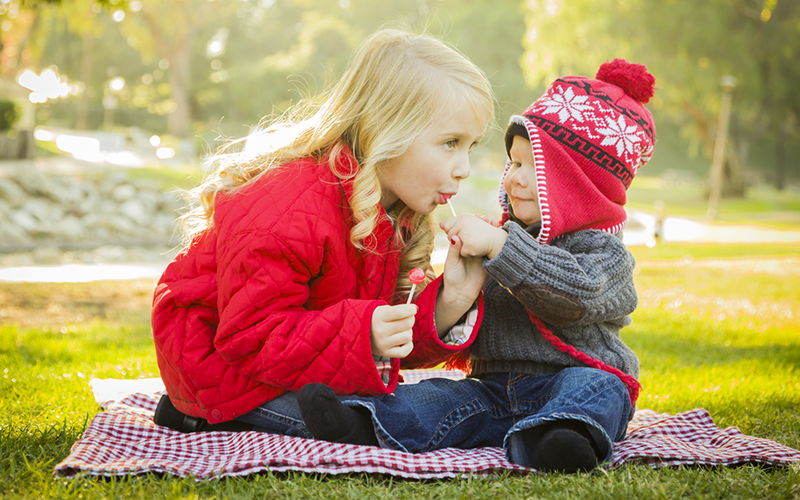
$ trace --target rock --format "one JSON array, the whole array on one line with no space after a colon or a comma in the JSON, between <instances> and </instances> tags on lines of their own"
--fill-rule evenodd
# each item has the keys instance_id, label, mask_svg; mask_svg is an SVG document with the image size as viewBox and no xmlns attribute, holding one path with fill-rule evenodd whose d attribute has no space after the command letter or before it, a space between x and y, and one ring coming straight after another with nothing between
<instances>
[{"instance_id":1,"label":"rock","mask_svg":"<svg viewBox=\"0 0 800 500\"><path fill-rule=\"evenodd\" d=\"M43 223L50 224L56 223L64 217L64 210L60 205L52 202L44 198L28 198L19 209L28 213Z\"/></svg>"},{"instance_id":2,"label":"rock","mask_svg":"<svg viewBox=\"0 0 800 500\"><path fill-rule=\"evenodd\" d=\"M26 232L33 232L38 231L41 225L39 221L36 218L26 211L18 209L16 210L12 210L8 215L8 220L10 221Z\"/></svg>"},{"instance_id":3,"label":"rock","mask_svg":"<svg viewBox=\"0 0 800 500\"><path fill-rule=\"evenodd\" d=\"M18 245L31 243L32 239L26 230L9 220L7 221L3 221L0 225L0 240L5 244Z\"/></svg>"},{"instance_id":4,"label":"rock","mask_svg":"<svg viewBox=\"0 0 800 500\"><path fill-rule=\"evenodd\" d=\"M69 205L76 204L84 198L85 192L78 183L71 179L66 177L53 177L47 188L46 196L52 200L62 204Z\"/></svg>"},{"instance_id":5,"label":"rock","mask_svg":"<svg viewBox=\"0 0 800 500\"><path fill-rule=\"evenodd\" d=\"M62 219L53 229L53 234L58 238L67 241L79 241L85 239L87 232L84 222L71 214Z\"/></svg>"},{"instance_id":6,"label":"rock","mask_svg":"<svg viewBox=\"0 0 800 500\"><path fill-rule=\"evenodd\" d=\"M113 214L118 212L119 204L115 201L107 199L101 199L93 208L93 210L88 213L93 213L99 215L106 215Z\"/></svg>"},{"instance_id":7,"label":"rock","mask_svg":"<svg viewBox=\"0 0 800 500\"><path fill-rule=\"evenodd\" d=\"M35 195L45 195L49 189L50 177L33 168L20 168L15 171L13 178L26 192Z\"/></svg>"},{"instance_id":8,"label":"rock","mask_svg":"<svg viewBox=\"0 0 800 500\"><path fill-rule=\"evenodd\" d=\"M130 237L130 235L134 234L136 230L135 224L128 218L121 215L113 214L102 214L98 216L99 223L104 227L111 231L111 233L119 236L120 237Z\"/></svg>"},{"instance_id":9,"label":"rock","mask_svg":"<svg viewBox=\"0 0 800 500\"><path fill-rule=\"evenodd\" d=\"M133 198L127 200L119 206L119 212L123 215L129 218L141 226L149 225L152 219L151 211L148 211L143 202L137 198Z\"/></svg>"},{"instance_id":10,"label":"rock","mask_svg":"<svg viewBox=\"0 0 800 500\"><path fill-rule=\"evenodd\" d=\"M155 213L158 209L162 198L161 193L155 190L147 188L139 188L137 192L137 198L144 206L147 211L151 213Z\"/></svg>"},{"instance_id":11,"label":"rock","mask_svg":"<svg viewBox=\"0 0 800 500\"><path fill-rule=\"evenodd\" d=\"M111 193L114 200L118 202L122 202L128 200L136 196L137 189L133 185L127 184L123 184L114 188Z\"/></svg>"},{"instance_id":12,"label":"rock","mask_svg":"<svg viewBox=\"0 0 800 500\"><path fill-rule=\"evenodd\" d=\"M172 191L162 193L161 201L159 206L159 210L166 213L170 213L176 215L186 210L184 201L181 194L177 192Z\"/></svg>"},{"instance_id":13,"label":"rock","mask_svg":"<svg viewBox=\"0 0 800 500\"><path fill-rule=\"evenodd\" d=\"M26 192L15 182L12 179L0 177L0 199L4 200L13 208L19 207L26 200Z\"/></svg>"},{"instance_id":14,"label":"rock","mask_svg":"<svg viewBox=\"0 0 800 500\"><path fill-rule=\"evenodd\" d=\"M0 199L0 221L2 221L7 218L8 213L10 212L12 207L11 206L8 202L2 199Z\"/></svg>"},{"instance_id":15,"label":"rock","mask_svg":"<svg viewBox=\"0 0 800 500\"><path fill-rule=\"evenodd\" d=\"M172 215L161 213L155 215L152 221L153 227L161 234L171 235L180 233L180 222Z\"/></svg>"},{"instance_id":16,"label":"rock","mask_svg":"<svg viewBox=\"0 0 800 500\"><path fill-rule=\"evenodd\" d=\"M86 241L109 242L124 241L128 243L138 240L149 241L160 238L177 246L181 238L177 219L179 214L186 211L183 200L178 192L164 192L156 181L149 179L130 180L125 173L108 175L98 180L75 177L46 175L34 168L16 170L11 177L0 177L0 248L16 245L32 245L39 241L43 245ZM48 251L37 257L38 261L53 261L55 257L45 255ZM70 257L83 261L84 256ZM143 259L143 255L133 255L138 259ZM157 254L148 258L159 259ZM109 259L105 254L101 259Z\"/></svg>"}]
</instances>

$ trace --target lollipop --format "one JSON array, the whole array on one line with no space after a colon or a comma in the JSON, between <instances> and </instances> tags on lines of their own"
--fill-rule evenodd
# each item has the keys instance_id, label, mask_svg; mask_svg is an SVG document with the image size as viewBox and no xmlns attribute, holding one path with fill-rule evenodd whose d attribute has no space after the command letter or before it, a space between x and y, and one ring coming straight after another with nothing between
<instances>
[{"instance_id":1,"label":"lollipop","mask_svg":"<svg viewBox=\"0 0 800 500\"><path fill-rule=\"evenodd\" d=\"M407 302L407 304L410 304L415 290L416 285L421 284L424 280L426 276L423 270L419 268L413 268L409 273L409 278L412 283L412 288L411 288Z\"/></svg>"},{"instance_id":2,"label":"lollipop","mask_svg":"<svg viewBox=\"0 0 800 500\"><path fill-rule=\"evenodd\" d=\"M456 217L457 215L451 202L449 198L447 199L447 203L452 213L453 217Z\"/></svg>"}]
</instances>

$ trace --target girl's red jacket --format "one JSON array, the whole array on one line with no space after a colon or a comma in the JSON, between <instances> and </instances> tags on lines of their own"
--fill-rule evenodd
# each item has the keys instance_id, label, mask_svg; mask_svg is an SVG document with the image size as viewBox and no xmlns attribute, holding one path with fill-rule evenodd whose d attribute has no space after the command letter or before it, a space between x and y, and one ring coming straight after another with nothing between
<instances>
[{"instance_id":1,"label":"girl's red jacket","mask_svg":"<svg viewBox=\"0 0 800 500\"><path fill-rule=\"evenodd\" d=\"M352 181L338 179L324 160L308 158L290 163L232 195L218 195L212 226L178 254L163 273L154 293L152 324L160 373L172 401L180 411L216 423L233 419L282 394L313 382L328 384L338 394L378 395L391 393L397 385L401 360L393 360L388 384L384 384L372 357L370 335L372 311L379 305L391 303L399 267L400 251L393 242L393 225L385 214L366 243L374 252L359 251L350 243ZM428 285L415 301L419 308L414 329L414 352L402 361L403 368L432 367L471 345L471 340L460 346L445 345L437 336L433 316L441 277ZM348 172L358 168L348 150L339 158L339 166Z\"/></svg>"}]
</instances>

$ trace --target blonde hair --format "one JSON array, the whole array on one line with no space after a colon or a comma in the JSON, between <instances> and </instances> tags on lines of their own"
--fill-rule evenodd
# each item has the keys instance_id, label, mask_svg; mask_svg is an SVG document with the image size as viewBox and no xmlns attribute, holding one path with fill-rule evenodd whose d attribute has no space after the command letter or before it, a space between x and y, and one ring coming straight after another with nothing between
<instances>
[{"instance_id":1,"label":"blonde hair","mask_svg":"<svg viewBox=\"0 0 800 500\"><path fill-rule=\"evenodd\" d=\"M478 118L488 123L493 114L494 100L487 77L464 56L433 37L386 28L373 34L362 43L340 80L328 91L317 97L302 101L260 131L222 147L206 161L210 173L199 186L187 193L192 209L181 218L187 241L212 225L215 200L219 193L230 194L250 184L266 173L295 159L307 157L328 158L328 165L336 176L342 179L353 178L353 193L350 201L355 223L350 235L351 242L361 250L374 251L367 242L377 223L380 213L381 188L377 173L382 164L403 154L416 137L449 113L468 103ZM403 249L395 296L406 294L411 287L407 274L413 268L429 269L434 235L433 223L430 215L414 213L399 201L391 215L399 226L409 226L410 231L395 231ZM354 175L337 170L337 160L346 147L350 147L360 167ZM244 143L239 152L230 150Z\"/></svg>"}]
</instances>

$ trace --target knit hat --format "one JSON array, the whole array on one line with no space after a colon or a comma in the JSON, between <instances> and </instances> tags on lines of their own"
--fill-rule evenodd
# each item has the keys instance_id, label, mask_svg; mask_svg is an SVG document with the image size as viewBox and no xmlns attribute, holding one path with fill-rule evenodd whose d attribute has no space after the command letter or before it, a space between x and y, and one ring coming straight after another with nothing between
<instances>
[{"instance_id":1,"label":"knit hat","mask_svg":"<svg viewBox=\"0 0 800 500\"><path fill-rule=\"evenodd\" d=\"M519 135L531 140L542 226L538 238L539 244L546 244L558 236L586 229L598 229L616 234L625 227L628 218L625 210L626 192L639 168L650 160L655 142L655 127L651 114L644 106L654 94L655 79L643 65L630 63L621 58L602 64L594 79L580 76L565 76L554 81L543 96L537 100L521 115L512 116L505 137L507 152L511 147L514 135ZM503 212L503 222L508 221L510 206L501 180L499 197ZM508 161L504 178L512 162Z\"/></svg>"}]
</instances>

